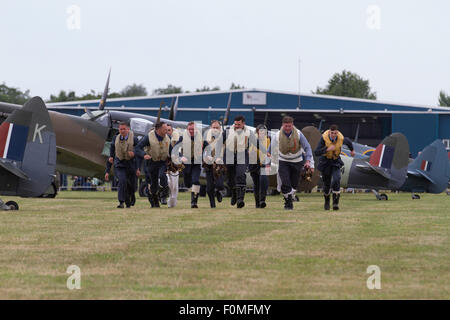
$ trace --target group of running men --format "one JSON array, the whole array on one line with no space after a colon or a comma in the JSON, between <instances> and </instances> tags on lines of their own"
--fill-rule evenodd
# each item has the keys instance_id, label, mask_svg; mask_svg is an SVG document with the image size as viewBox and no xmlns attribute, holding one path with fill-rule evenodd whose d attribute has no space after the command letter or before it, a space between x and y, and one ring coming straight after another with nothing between
<instances>
[{"instance_id":1,"label":"group of running men","mask_svg":"<svg viewBox=\"0 0 450 320\"><path fill-rule=\"evenodd\" d=\"M272 148L276 147L278 180L281 186L280 190L283 196L285 210L292 210L302 170L314 171L314 163L313 152L319 159L317 168L321 173L323 182L324 210L330 210L330 199L332 194L332 210L339 210L341 167L344 165L340 157L342 145L346 144L354 157L352 142L339 132L337 125L332 125L323 134L314 152L308 141L301 131L294 126L294 119L288 115L283 118L281 129L271 137L277 142L272 141L266 126L258 125L254 134L245 124L245 119L242 115L234 118L234 124L224 130L218 120L213 120L205 133L192 122L188 123L186 130L180 132L167 123L159 122L141 140L137 139L127 123L120 123L119 132L112 140L109 158L106 165L105 181L109 180L110 169L114 165L114 172L118 182L118 208L130 207L135 204L136 179L141 175L142 162L148 188L148 198L152 208L165 204L169 207L176 207L180 173L182 173L184 184L191 192L191 208L198 208L198 199L200 192L200 174L203 166L206 176L206 190L211 208L216 208L216 200L221 203L225 178L231 194L231 205L240 208L246 206L244 201L247 185L247 170L253 180L253 190L256 208L265 208L269 174L273 174L271 164L273 160Z\"/></svg>"}]
</instances>

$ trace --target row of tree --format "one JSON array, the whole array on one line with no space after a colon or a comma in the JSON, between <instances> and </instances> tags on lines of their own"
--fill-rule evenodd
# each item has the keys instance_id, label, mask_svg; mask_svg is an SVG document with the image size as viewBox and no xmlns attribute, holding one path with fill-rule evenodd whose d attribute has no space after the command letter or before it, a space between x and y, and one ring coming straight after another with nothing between
<instances>
[{"instance_id":1,"label":"row of tree","mask_svg":"<svg viewBox=\"0 0 450 320\"><path fill-rule=\"evenodd\" d=\"M101 92L96 93L94 90L90 90L90 92L84 95L78 96L76 95L75 91L71 91L67 92L62 90L56 95L50 95L48 102L63 102L67 101L90 100L99 99L103 96ZM147 96L147 90L143 85L133 84L127 86L119 92L112 92L108 94L108 98L128 97L139 96Z\"/></svg>"},{"instance_id":2,"label":"row of tree","mask_svg":"<svg viewBox=\"0 0 450 320\"><path fill-rule=\"evenodd\" d=\"M335 73L332 77L328 82L327 86L324 88L317 87L316 91L312 93L328 95L351 97L358 98L371 99L376 100L377 98L376 92L371 92L369 81L362 78L357 74L345 70L340 73ZM450 107L450 96L443 90L441 90L438 98L439 106L445 106Z\"/></svg>"},{"instance_id":3,"label":"row of tree","mask_svg":"<svg viewBox=\"0 0 450 320\"><path fill-rule=\"evenodd\" d=\"M50 102L59 102L70 101L85 100L100 99L103 93L96 93L93 89L88 94L77 96L73 90L67 93L63 90L61 90L58 95L51 95L49 101ZM133 84L127 86L119 92L113 92L108 94L108 98L128 97L141 96L147 96L148 94L147 89L141 84ZM167 87L154 89L152 92L153 95L177 94L180 93L189 93L189 91L183 91L183 88L169 84ZM206 86L196 89L195 92L214 91L220 90L220 86L211 87ZM232 83L229 90L243 89L245 87Z\"/></svg>"},{"instance_id":4,"label":"row of tree","mask_svg":"<svg viewBox=\"0 0 450 320\"><path fill-rule=\"evenodd\" d=\"M376 100L377 96L376 92L372 92L370 87L369 80L364 79L357 74L345 70L340 73L335 73L324 88L317 87L312 93L337 96L341 96ZM4 83L0 85L0 101L18 104L22 104L30 98L30 90L23 92L17 88L7 87ZM86 94L78 96L74 91L67 91L62 90L56 95L50 95L48 102L59 102L85 100L100 99L102 94L93 90ZM123 97L144 96L148 95L147 89L141 84L133 84L127 86L119 92L115 92L109 93L108 97L112 98ZM189 91L183 91L182 87L169 84L167 87L154 89L152 95L176 94L181 93L189 93ZM450 106L450 96L445 91L441 90L439 94L439 106ZM210 87L204 86L201 88L197 88L195 92L217 91L221 90L219 86ZM229 90L245 89L245 87L234 83L232 83Z\"/></svg>"}]
</instances>

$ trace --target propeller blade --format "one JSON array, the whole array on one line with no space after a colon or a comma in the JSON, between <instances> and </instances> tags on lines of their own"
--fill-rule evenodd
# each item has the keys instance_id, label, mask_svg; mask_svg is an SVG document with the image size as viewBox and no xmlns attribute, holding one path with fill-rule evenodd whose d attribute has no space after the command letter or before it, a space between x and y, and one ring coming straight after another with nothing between
<instances>
[{"instance_id":1,"label":"propeller blade","mask_svg":"<svg viewBox=\"0 0 450 320\"><path fill-rule=\"evenodd\" d=\"M231 103L232 93L230 93L229 96L228 102L227 104L227 108L225 113L223 125L226 126L228 124L230 112L231 107Z\"/></svg>"},{"instance_id":2,"label":"propeller blade","mask_svg":"<svg viewBox=\"0 0 450 320\"><path fill-rule=\"evenodd\" d=\"M169 120L174 121L175 121L177 112L179 97L180 96L177 96L175 102L172 106L169 114Z\"/></svg>"},{"instance_id":3,"label":"propeller blade","mask_svg":"<svg viewBox=\"0 0 450 320\"><path fill-rule=\"evenodd\" d=\"M164 105L164 101L163 99L160 103L159 111L158 112L156 123L159 123L160 121L162 109L163 103Z\"/></svg>"},{"instance_id":4,"label":"propeller blade","mask_svg":"<svg viewBox=\"0 0 450 320\"><path fill-rule=\"evenodd\" d=\"M266 126L267 127L268 113L267 111L265 114L264 122L264 126Z\"/></svg>"},{"instance_id":5,"label":"propeller blade","mask_svg":"<svg viewBox=\"0 0 450 320\"><path fill-rule=\"evenodd\" d=\"M360 123L358 121L356 132L354 141L355 143L358 142L359 134L360 127Z\"/></svg>"},{"instance_id":6,"label":"propeller blade","mask_svg":"<svg viewBox=\"0 0 450 320\"><path fill-rule=\"evenodd\" d=\"M106 103L107 98L109 89L109 83L110 79L111 67L108 74L107 80L102 97L99 104L99 110L104 110Z\"/></svg>"}]
</instances>

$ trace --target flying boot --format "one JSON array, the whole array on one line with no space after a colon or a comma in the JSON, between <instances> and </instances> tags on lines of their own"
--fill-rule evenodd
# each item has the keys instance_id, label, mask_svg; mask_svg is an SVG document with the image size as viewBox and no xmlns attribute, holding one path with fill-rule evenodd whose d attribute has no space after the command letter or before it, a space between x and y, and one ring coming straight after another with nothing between
<instances>
[{"instance_id":1,"label":"flying boot","mask_svg":"<svg viewBox=\"0 0 450 320\"><path fill-rule=\"evenodd\" d=\"M333 210L339 210L339 203L340 193L334 193L333 191Z\"/></svg>"}]
</instances>

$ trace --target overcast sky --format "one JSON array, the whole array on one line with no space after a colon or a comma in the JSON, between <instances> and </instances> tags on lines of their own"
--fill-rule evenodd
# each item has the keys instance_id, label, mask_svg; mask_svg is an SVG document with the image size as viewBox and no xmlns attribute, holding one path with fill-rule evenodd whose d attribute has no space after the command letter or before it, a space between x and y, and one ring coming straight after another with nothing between
<instances>
[{"instance_id":1,"label":"overcast sky","mask_svg":"<svg viewBox=\"0 0 450 320\"><path fill-rule=\"evenodd\" d=\"M437 105L439 91L443 89L450 94L450 0L423 1L332 0L312 1L247 1L243 0L135 1L64 1L23 1L1 0L0 5L0 81L23 90L30 89L32 95L40 95L45 99L62 89L84 94L91 89L102 92L110 65L112 69L110 88L117 92L130 83L142 84L150 91L170 83L191 91L206 85L228 89L232 81L246 87L297 92L299 88L298 60L301 59L300 87L301 93L310 93L318 86L324 87L332 74L347 69L369 80L373 90L377 92L378 100L429 105Z\"/></svg>"}]
</instances>

